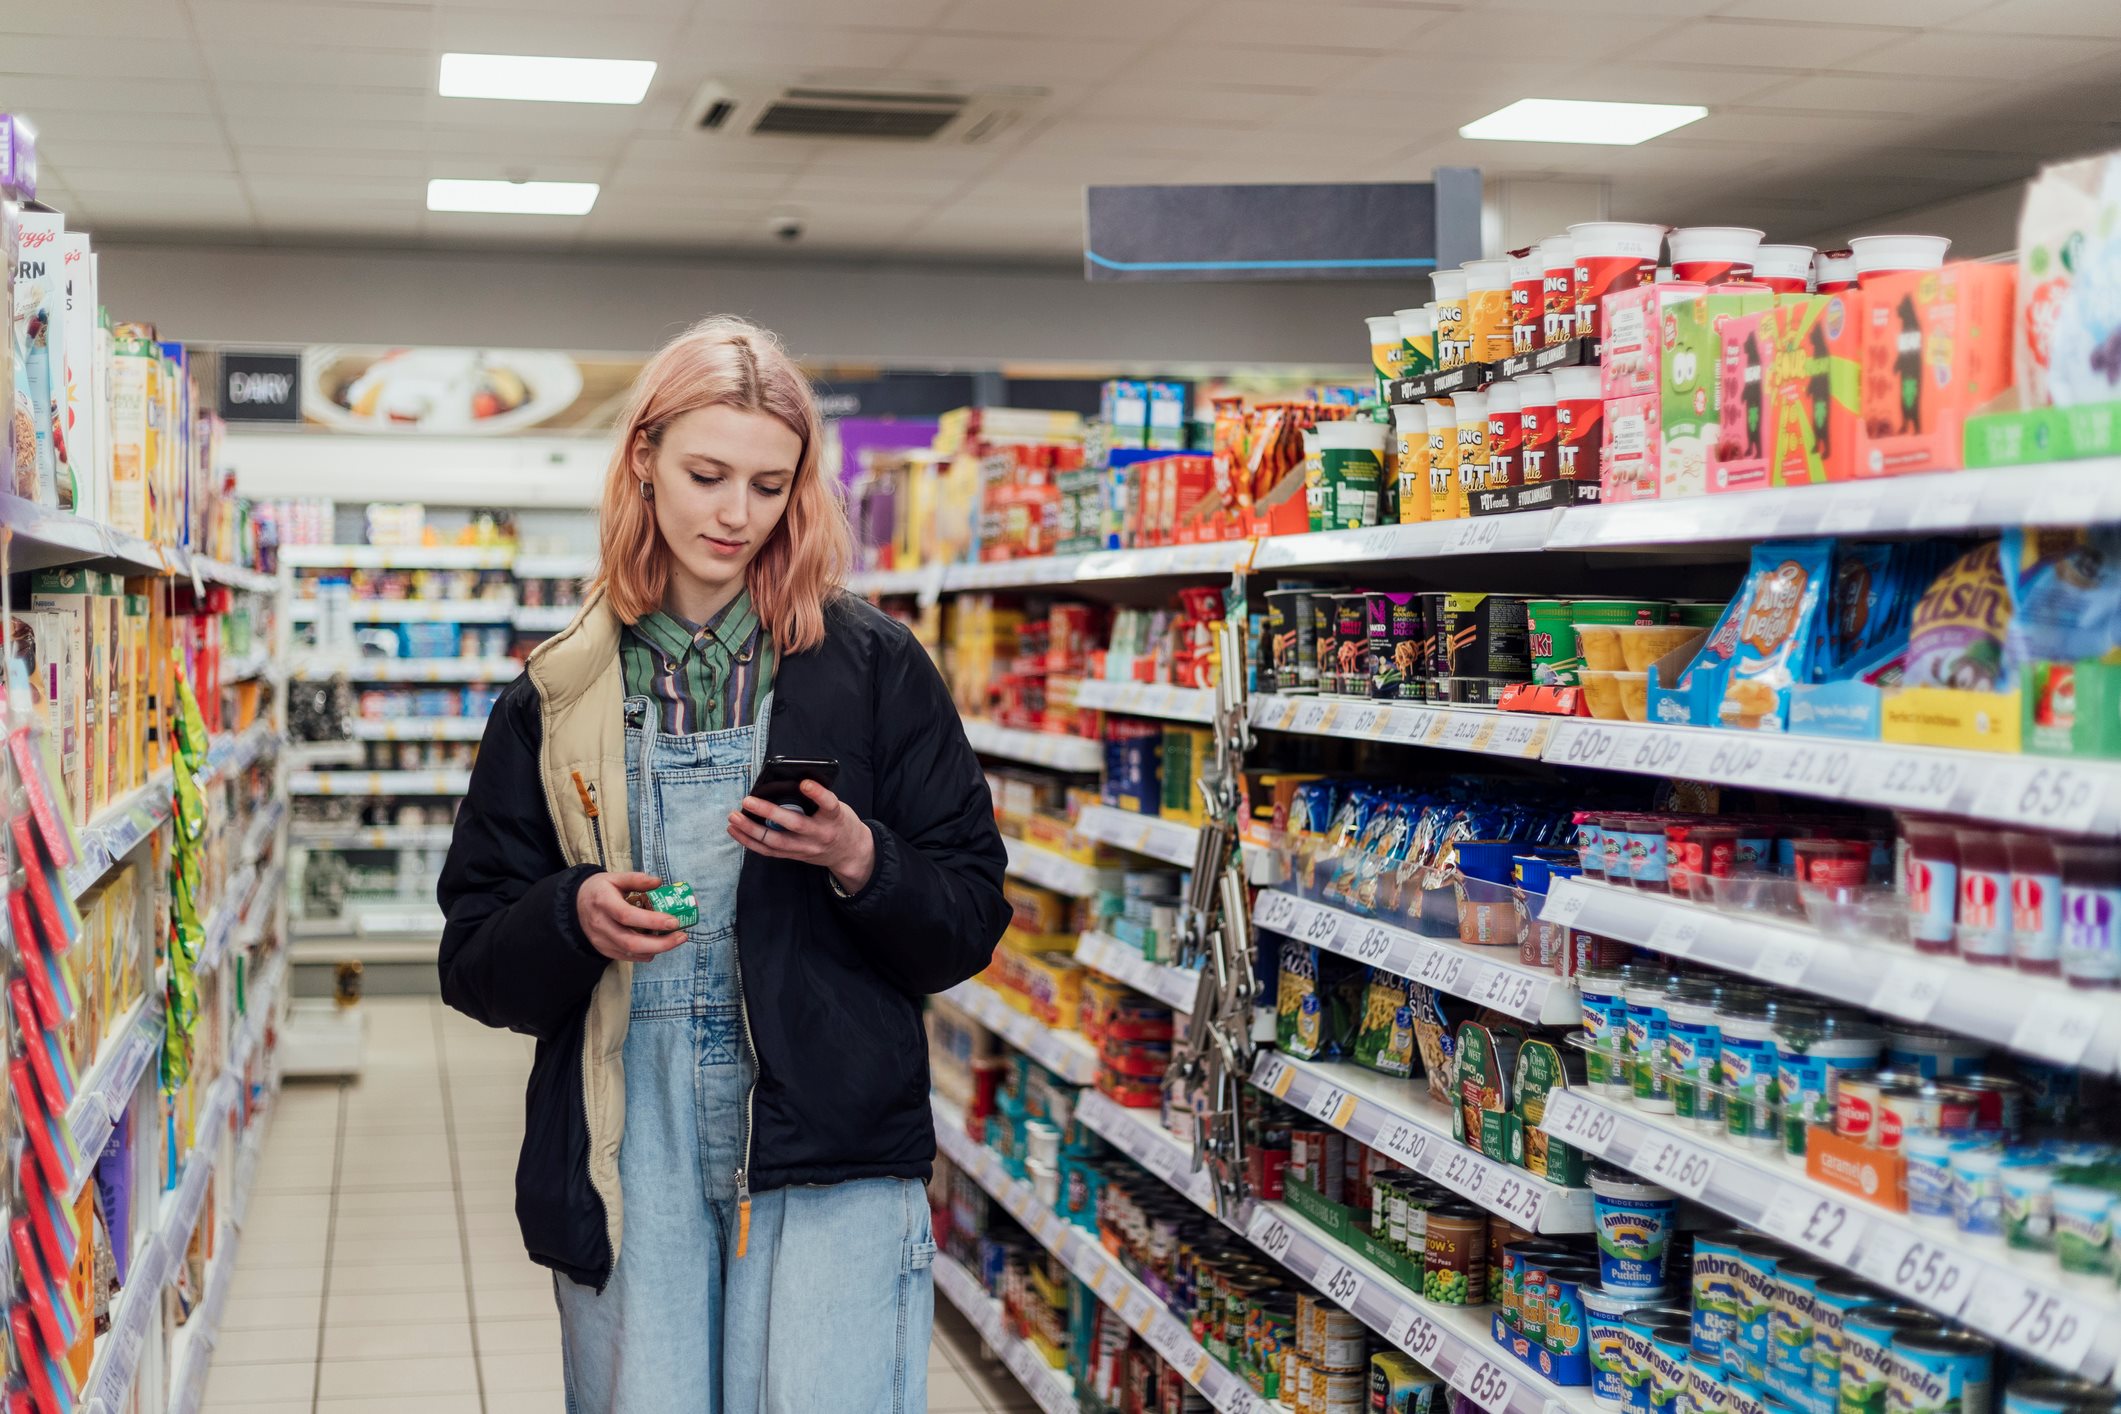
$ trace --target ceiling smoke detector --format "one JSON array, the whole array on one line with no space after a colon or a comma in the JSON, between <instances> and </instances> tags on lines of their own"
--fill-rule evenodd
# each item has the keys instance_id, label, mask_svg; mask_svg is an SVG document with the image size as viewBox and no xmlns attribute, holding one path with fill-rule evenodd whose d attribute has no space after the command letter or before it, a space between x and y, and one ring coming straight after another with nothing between
<instances>
[{"instance_id":1,"label":"ceiling smoke detector","mask_svg":"<svg viewBox=\"0 0 2121 1414\"><path fill-rule=\"evenodd\" d=\"M1013 90L1003 93L970 93L932 89L885 89L838 83L742 83L712 79L701 86L682 123L686 131L749 136L904 142L985 143L1020 120L1027 99L1038 96L1036 91Z\"/></svg>"}]
</instances>

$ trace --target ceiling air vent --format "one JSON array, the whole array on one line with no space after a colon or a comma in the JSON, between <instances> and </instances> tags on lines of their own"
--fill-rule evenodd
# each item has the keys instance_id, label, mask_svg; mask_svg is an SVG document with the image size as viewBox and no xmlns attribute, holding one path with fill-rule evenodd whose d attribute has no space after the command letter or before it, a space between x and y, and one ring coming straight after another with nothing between
<instances>
[{"instance_id":1,"label":"ceiling air vent","mask_svg":"<svg viewBox=\"0 0 2121 1414\"><path fill-rule=\"evenodd\" d=\"M1014 90L996 94L864 88L822 83L735 83L709 79L688 109L685 125L689 131L736 135L913 142L955 141L974 144L988 140L1020 119L1025 101L1042 95L1037 90Z\"/></svg>"}]
</instances>

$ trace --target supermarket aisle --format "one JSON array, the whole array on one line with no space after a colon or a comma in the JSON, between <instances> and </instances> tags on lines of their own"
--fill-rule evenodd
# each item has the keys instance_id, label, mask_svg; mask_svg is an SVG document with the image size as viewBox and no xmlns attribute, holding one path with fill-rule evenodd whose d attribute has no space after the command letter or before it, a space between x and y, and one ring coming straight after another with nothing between
<instances>
[{"instance_id":1,"label":"supermarket aisle","mask_svg":"<svg viewBox=\"0 0 2121 1414\"><path fill-rule=\"evenodd\" d=\"M531 1414L562 1409L557 1327L549 1275L523 1257L511 1207L528 1039L479 1027L429 999L369 999L369 1055L366 1073L355 1085L291 1083L284 1089L261 1162L205 1403L206 1414ZM930 1355L931 1414L970 1414L1033 1408L1009 1373L977 1355L977 1336L939 1299L936 1340Z\"/></svg>"}]
</instances>

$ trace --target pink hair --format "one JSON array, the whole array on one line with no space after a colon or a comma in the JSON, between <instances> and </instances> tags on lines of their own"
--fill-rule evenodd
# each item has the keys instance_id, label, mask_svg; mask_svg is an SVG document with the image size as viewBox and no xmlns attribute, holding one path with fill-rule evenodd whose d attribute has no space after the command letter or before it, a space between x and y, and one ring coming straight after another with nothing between
<instances>
[{"instance_id":1,"label":"pink hair","mask_svg":"<svg viewBox=\"0 0 2121 1414\"><path fill-rule=\"evenodd\" d=\"M823 641L825 601L841 584L852 559L852 537L838 489L821 468L822 426L811 387L774 334L735 316L715 316L696 325L658 350L638 375L622 416L602 498L598 586L623 622L633 623L662 606L669 573L669 552L658 531L651 504L639 494L634 459L637 446L656 447L672 420L703 407L726 406L773 416L799 436L801 451L784 516L747 569L747 583L757 613L781 652L802 652Z\"/></svg>"}]
</instances>

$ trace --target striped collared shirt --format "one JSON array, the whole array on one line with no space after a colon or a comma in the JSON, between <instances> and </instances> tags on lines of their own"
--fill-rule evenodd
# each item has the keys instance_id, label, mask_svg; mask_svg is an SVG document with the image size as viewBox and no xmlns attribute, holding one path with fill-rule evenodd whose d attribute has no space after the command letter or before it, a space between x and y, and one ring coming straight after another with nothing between
<instances>
[{"instance_id":1,"label":"striped collared shirt","mask_svg":"<svg viewBox=\"0 0 2121 1414\"><path fill-rule=\"evenodd\" d=\"M653 612L626 628L620 647L626 694L650 698L657 713L659 732L678 735L743 727L756 721L775 674L776 652L746 590L705 624L695 625L664 611Z\"/></svg>"}]
</instances>

